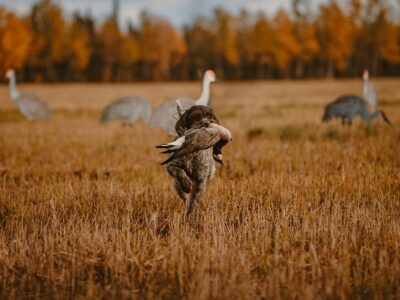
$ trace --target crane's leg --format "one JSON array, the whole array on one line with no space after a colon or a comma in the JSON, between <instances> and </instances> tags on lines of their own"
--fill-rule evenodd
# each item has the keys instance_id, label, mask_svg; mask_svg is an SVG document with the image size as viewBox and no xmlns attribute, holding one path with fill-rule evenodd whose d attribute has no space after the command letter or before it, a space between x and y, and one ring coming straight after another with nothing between
<instances>
[{"instance_id":1,"label":"crane's leg","mask_svg":"<svg viewBox=\"0 0 400 300\"><path fill-rule=\"evenodd\" d=\"M184 170L176 166L170 165L168 165L167 168L168 173L174 178L174 186L180 198L185 202L186 202L187 196L191 191L192 187L192 183L191 181Z\"/></svg>"},{"instance_id":2,"label":"crane's leg","mask_svg":"<svg viewBox=\"0 0 400 300\"><path fill-rule=\"evenodd\" d=\"M191 195L190 196L190 200L187 209L187 216L189 216L193 211L195 207L195 206L199 201L201 197L205 190L206 185L206 181L204 180L200 181L195 181L192 187Z\"/></svg>"}]
</instances>

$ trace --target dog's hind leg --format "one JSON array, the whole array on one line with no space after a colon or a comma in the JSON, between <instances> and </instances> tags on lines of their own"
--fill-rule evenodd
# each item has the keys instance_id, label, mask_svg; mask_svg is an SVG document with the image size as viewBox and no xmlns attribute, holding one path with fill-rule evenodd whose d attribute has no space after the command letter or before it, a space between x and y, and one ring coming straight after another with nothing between
<instances>
[{"instance_id":1,"label":"dog's hind leg","mask_svg":"<svg viewBox=\"0 0 400 300\"><path fill-rule=\"evenodd\" d=\"M180 198L185 202L187 198L187 193L188 195L191 191L192 187L192 183L191 181L184 170L178 167L172 165L168 165L167 168L168 173L174 178L174 186Z\"/></svg>"},{"instance_id":2,"label":"dog's hind leg","mask_svg":"<svg viewBox=\"0 0 400 300\"><path fill-rule=\"evenodd\" d=\"M197 181L193 183L192 190L190 196L190 200L187 209L187 215L189 216L193 211L195 207L195 206L199 201L205 190L206 185L206 181L204 180L200 181Z\"/></svg>"}]
</instances>

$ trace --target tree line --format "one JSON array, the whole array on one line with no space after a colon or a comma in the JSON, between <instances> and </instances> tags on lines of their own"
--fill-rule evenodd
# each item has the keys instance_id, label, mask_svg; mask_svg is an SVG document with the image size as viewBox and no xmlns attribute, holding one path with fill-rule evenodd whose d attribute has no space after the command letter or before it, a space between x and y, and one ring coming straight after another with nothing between
<instances>
[{"instance_id":1,"label":"tree line","mask_svg":"<svg viewBox=\"0 0 400 300\"><path fill-rule=\"evenodd\" d=\"M113 16L100 23L90 16L77 13L67 19L61 8L50 0L43 0L33 6L27 15L19 16L0 5L0 71L13 67L19 71L19 78L25 81L41 82L74 81L99 82L145 80L197 80L199 73L209 68L215 69L219 77L231 80L283 78L359 77L365 67L375 76L400 76L400 25L390 18L391 9L384 0L350 0L343 6L333 0L319 7L317 13L311 13L308 0L293 0L290 11L280 10L271 18L262 13L250 13L244 9L234 16L222 8L215 9L211 17L198 16L191 24L179 29L166 19L142 12L136 26L129 22L126 30L121 30Z\"/></svg>"}]
</instances>

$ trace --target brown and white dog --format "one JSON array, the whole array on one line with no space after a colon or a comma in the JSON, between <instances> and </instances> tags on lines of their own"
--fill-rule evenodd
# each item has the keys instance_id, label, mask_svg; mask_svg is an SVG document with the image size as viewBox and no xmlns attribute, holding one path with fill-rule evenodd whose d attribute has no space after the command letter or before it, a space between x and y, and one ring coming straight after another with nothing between
<instances>
[{"instance_id":1,"label":"brown and white dog","mask_svg":"<svg viewBox=\"0 0 400 300\"><path fill-rule=\"evenodd\" d=\"M163 153L167 153L171 156L161 164L165 164L168 172L174 179L174 186L179 196L185 201L190 193L189 203L187 209L187 215L191 214L195 205L200 199L205 189L207 181L211 179L215 171L215 160L223 164L221 148L228 143L232 139L230 131L219 124L218 120L211 109L205 106L193 106L184 113L178 103L178 110L180 117L175 127L179 137L174 141L168 144L164 144L156 147L166 149Z\"/></svg>"}]
</instances>

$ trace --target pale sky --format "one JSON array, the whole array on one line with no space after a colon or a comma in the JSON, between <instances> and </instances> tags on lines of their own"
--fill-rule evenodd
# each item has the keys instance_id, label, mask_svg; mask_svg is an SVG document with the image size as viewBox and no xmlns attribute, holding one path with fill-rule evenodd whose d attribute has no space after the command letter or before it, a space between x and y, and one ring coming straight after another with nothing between
<instances>
[{"instance_id":1,"label":"pale sky","mask_svg":"<svg viewBox=\"0 0 400 300\"><path fill-rule=\"evenodd\" d=\"M152 14L165 17L176 25L180 27L191 22L196 15L209 15L215 7L222 7L233 13L237 13L241 8L245 8L251 12L262 11L270 15L280 8L289 8L292 0L120 0L120 23L124 26L128 20L136 23L140 12L145 9ZM82 13L90 12L97 20L103 20L111 14L112 0L52 0L59 3L68 14L78 11ZM39 2L39 0L0 0L0 5L4 5L8 9L13 10L21 14L26 13L31 7L35 3ZM328 2L328 0L310 0L313 9L316 10L321 3ZM396 0L387 0L395 7ZM340 2L346 1L342 0Z\"/></svg>"},{"instance_id":2,"label":"pale sky","mask_svg":"<svg viewBox=\"0 0 400 300\"><path fill-rule=\"evenodd\" d=\"M222 7L233 13L237 13L243 6L251 12L262 11L271 14L281 7L289 8L291 0L120 0L120 16L121 22L125 24L127 20L136 22L141 11L145 9L151 13L156 15L165 17L178 26L190 23L196 15L209 15L215 7ZM52 0L59 3L68 14L77 11L85 13L90 11L95 18L102 20L111 14L112 0ZM0 4L5 5L7 9L14 10L21 14L27 12L33 4L39 2L39 0L0 0ZM311 0L315 6L320 3L328 0Z\"/></svg>"}]
</instances>

